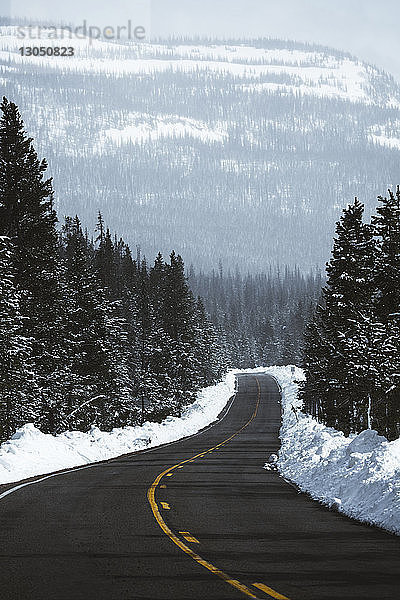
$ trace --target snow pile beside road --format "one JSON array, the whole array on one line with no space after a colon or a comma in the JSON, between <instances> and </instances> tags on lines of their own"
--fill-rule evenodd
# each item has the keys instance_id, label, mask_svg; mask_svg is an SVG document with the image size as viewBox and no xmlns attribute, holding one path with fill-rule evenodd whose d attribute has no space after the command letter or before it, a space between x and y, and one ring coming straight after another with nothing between
<instances>
[{"instance_id":1,"label":"snow pile beside road","mask_svg":"<svg viewBox=\"0 0 400 600\"><path fill-rule=\"evenodd\" d=\"M103 432L95 426L88 433L68 431L56 436L43 433L32 424L28 424L18 429L11 439L0 446L0 484L8 483L38 475L108 459L124 454L174 441L194 434L216 420L218 416L234 392L235 386L234 372L230 371L224 381L214 386L205 388L198 393L196 401L185 409L181 417L168 417L160 423L145 422L143 426L118 428L108 432Z\"/></svg>"},{"instance_id":2,"label":"snow pile beside road","mask_svg":"<svg viewBox=\"0 0 400 600\"><path fill-rule=\"evenodd\" d=\"M347 437L341 432L323 425L299 411L301 404L297 396L298 387L294 380L300 380L304 377L300 369L297 368L293 379L290 367L274 367L264 370L276 378L282 388L283 404L283 421L280 433L282 445L277 466L284 477L296 483L300 489L308 493L314 498L329 506L334 506L341 512L351 517L386 529L400 535L400 440L389 442L375 431L366 430L357 435Z\"/></svg>"}]
</instances>

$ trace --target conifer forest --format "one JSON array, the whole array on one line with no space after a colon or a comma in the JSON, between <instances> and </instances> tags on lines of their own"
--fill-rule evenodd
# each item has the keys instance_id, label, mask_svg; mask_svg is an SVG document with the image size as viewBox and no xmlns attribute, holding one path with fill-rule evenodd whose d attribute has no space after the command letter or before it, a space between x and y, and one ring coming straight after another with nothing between
<instances>
[{"instance_id":1,"label":"conifer forest","mask_svg":"<svg viewBox=\"0 0 400 600\"><path fill-rule=\"evenodd\" d=\"M111 235L99 213L95 237L83 230L78 216L66 218L60 230L56 228L57 217L53 208L53 183L46 177L47 163L38 158L15 104L4 98L1 105L0 138L0 286L1 317L0 322L0 425L2 438L7 439L22 423L33 422L45 432L55 433L67 428L86 430L94 423L105 429L142 422L146 419L160 420L168 414L178 414L198 389L216 382L226 367L226 357L201 299L194 297L187 284L182 258L172 251L167 261L159 254L151 266L139 253L133 258L130 250L123 240Z\"/></svg>"}]
</instances>

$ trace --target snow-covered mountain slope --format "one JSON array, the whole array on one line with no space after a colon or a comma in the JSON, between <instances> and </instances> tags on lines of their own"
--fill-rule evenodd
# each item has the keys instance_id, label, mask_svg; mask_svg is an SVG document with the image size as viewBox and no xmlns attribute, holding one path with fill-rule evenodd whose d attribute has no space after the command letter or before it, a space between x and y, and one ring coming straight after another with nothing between
<instances>
[{"instance_id":1,"label":"snow-covered mountain slope","mask_svg":"<svg viewBox=\"0 0 400 600\"><path fill-rule=\"evenodd\" d=\"M51 39L52 31L43 32L40 40L19 39L16 27L1 27L0 32L0 82L2 93L19 104L28 127L41 153L49 159L61 215L78 213L90 227L100 208L109 224L133 244L140 244L146 253L175 248L188 261L208 268L221 258L227 266L260 269L269 261L311 266L327 260L333 227L342 207L356 194L372 208L375 196L400 180L400 88L391 77L347 55L323 48L267 39L247 44L131 44L82 39ZM74 46L74 56L20 56L20 46Z\"/></svg>"}]
</instances>

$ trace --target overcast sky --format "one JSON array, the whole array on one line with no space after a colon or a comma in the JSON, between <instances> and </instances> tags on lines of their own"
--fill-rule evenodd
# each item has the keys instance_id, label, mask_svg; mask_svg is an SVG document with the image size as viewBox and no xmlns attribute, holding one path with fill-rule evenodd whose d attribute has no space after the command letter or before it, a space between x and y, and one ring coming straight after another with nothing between
<instances>
[{"instance_id":1,"label":"overcast sky","mask_svg":"<svg viewBox=\"0 0 400 600\"><path fill-rule=\"evenodd\" d=\"M114 0L108 3L97 0L71 0L61 3L51 0L0 0L0 13L13 15L69 21L80 23L85 19L93 25L123 25L128 18L138 25L145 25L148 29L150 20L152 36L165 36L174 35L248 38L257 37L274 37L319 43L347 51L390 72L400 81L400 36L398 31L400 12L400 0L174 0Z\"/></svg>"}]
</instances>

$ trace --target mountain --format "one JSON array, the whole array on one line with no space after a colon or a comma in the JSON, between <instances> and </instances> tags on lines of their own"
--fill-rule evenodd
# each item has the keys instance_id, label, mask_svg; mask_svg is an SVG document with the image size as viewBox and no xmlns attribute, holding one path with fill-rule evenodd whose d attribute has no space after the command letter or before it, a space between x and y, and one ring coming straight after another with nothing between
<instances>
[{"instance_id":1,"label":"mountain","mask_svg":"<svg viewBox=\"0 0 400 600\"><path fill-rule=\"evenodd\" d=\"M246 43L200 43L173 41L165 43L139 44L84 39L64 40L44 39L38 40L18 39L16 27L0 27L0 85L2 94L18 104L41 155L48 157L50 173L54 176L58 214L79 214L91 231L99 208L112 229L118 230L131 245L138 244L149 257L161 248L165 254L173 248L182 254L186 262L207 270L220 260L225 267L256 271L273 262L309 268L328 260L334 227L343 207L357 195L367 206L367 214L375 207L375 197L400 181L400 87L389 75L346 54L325 48L276 40L259 40ZM75 56L22 57L17 49L23 45L63 45L74 47Z\"/></svg>"}]
</instances>

